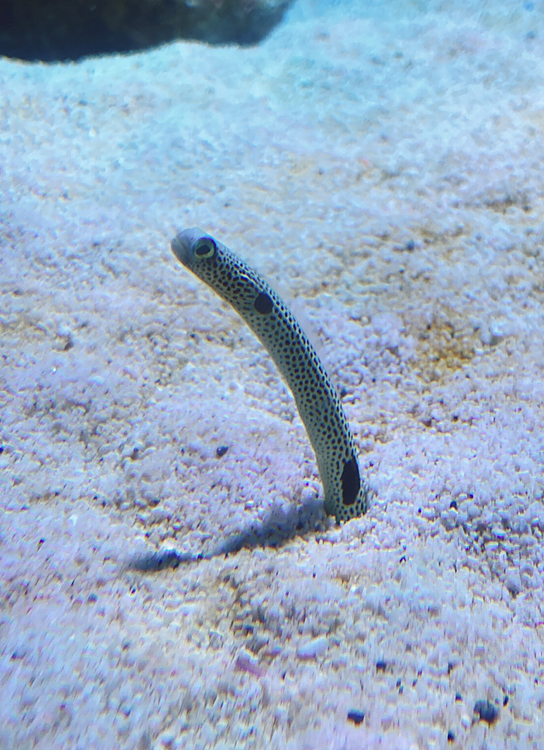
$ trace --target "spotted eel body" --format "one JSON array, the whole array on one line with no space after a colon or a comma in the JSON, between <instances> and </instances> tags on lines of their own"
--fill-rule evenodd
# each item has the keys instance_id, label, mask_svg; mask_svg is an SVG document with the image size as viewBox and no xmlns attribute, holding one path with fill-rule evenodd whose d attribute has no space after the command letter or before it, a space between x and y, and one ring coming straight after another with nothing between
<instances>
[{"instance_id":1,"label":"spotted eel body","mask_svg":"<svg viewBox=\"0 0 544 750\"><path fill-rule=\"evenodd\" d=\"M171 244L173 253L182 264L208 285L237 311L265 346L292 392L315 453L324 491L324 507L327 514L335 515L337 522L345 521L365 513L368 507L368 487L361 479L352 435L339 398L324 369L313 346L294 317L280 298L260 276L226 247L196 227L179 232Z\"/></svg>"}]
</instances>

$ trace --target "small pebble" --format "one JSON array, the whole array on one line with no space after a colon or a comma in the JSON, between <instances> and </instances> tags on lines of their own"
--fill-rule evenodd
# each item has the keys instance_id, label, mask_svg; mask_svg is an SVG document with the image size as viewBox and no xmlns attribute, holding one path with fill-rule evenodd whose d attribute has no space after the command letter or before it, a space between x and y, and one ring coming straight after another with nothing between
<instances>
[{"instance_id":1,"label":"small pebble","mask_svg":"<svg viewBox=\"0 0 544 750\"><path fill-rule=\"evenodd\" d=\"M478 715L480 720L492 724L497 720L499 712L495 705L488 701L482 701L477 701L474 707L473 712Z\"/></svg>"},{"instance_id":2,"label":"small pebble","mask_svg":"<svg viewBox=\"0 0 544 750\"><path fill-rule=\"evenodd\" d=\"M217 447L216 452L217 457L220 458L226 454L230 446L226 446L225 445Z\"/></svg>"},{"instance_id":3,"label":"small pebble","mask_svg":"<svg viewBox=\"0 0 544 750\"><path fill-rule=\"evenodd\" d=\"M384 672L385 671L387 666L387 662L382 660L376 662L376 670Z\"/></svg>"},{"instance_id":4,"label":"small pebble","mask_svg":"<svg viewBox=\"0 0 544 750\"><path fill-rule=\"evenodd\" d=\"M360 725L363 722L365 714L361 711L355 710L350 710L347 715L348 720L352 722L356 725Z\"/></svg>"},{"instance_id":5,"label":"small pebble","mask_svg":"<svg viewBox=\"0 0 544 750\"><path fill-rule=\"evenodd\" d=\"M320 636L305 643L298 647L297 652L298 659L311 659L323 655L327 650L329 645L328 640L325 636Z\"/></svg>"},{"instance_id":6,"label":"small pebble","mask_svg":"<svg viewBox=\"0 0 544 750\"><path fill-rule=\"evenodd\" d=\"M265 675L266 671L260 667L259 663L249 655L246 653L240 653L237 658L234 665L236 670L239 671L245 672L257 677L261 677Z\"/></svg>"},{"instance_id":7,"label":"small pebble","mask_svg":"<svg viewBox=\"0 0 544 750\"><path fill-rule=\"evenodd\" d=\"M16 650L12 653L11 658L12 661L22 659L27 655L27 650L23 647Z\"/></svg>"}]
</instances>

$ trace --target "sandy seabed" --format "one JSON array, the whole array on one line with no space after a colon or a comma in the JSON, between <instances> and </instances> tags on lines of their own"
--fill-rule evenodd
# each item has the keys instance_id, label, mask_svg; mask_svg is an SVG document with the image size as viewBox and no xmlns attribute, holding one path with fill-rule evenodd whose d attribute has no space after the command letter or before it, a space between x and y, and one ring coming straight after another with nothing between
<instances>
[{"instance_id":1,"label":"sandy seabed","mask_svg":"<svg viewBox=\"0 0 544 750\"><path fill-rule=\"evenodd\" d=\"M180 42L144 53L49 66L0 60L1 435L0 476L0 749L268 749L296 750L535 749L544 747L544 139L544 12L540 2L436 2L334 5L302 0L265 43L251 50ZM323 515L315 461L292 398L264 350L237 316L172 257L168 244L176 230L195 224L212 233L277 285L307 318L343 400L374 495L368 515L339 527Z\"/></svg>"}]
</instances>

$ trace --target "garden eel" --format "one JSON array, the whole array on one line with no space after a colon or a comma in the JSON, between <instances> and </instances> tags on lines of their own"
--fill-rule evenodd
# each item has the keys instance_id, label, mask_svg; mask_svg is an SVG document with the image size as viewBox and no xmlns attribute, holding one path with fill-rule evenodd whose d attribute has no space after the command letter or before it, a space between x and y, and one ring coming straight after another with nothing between
<instances>
[{"instance_id":1,"label":"garden eel","mask_svg":"<svg viewBox=\"0 0 544 750\"><path fill-rule=\"evenodd\" d=\"M238 312L266 348L292 392L300 415L315 453L324 491L324 512L335 517L338 523L367 513L369 489L365 481L361 482L353 438L338 395L306 334L281 299L259 275L226 247L196 227L179 232L172 241L171 248L177 259L225 300Z\"/></svg>"}]
</instances>

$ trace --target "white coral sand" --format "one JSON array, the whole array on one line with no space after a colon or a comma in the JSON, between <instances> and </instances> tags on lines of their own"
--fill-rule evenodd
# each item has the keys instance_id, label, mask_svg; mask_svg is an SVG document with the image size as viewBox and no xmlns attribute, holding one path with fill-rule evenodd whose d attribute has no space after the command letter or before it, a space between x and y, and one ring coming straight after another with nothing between
<instances>
[{"instance_id":1,"label":"white coral sand","mask_svg":"<svg viewBox=\"0 0 544 750\"><path fill-rule=\"evenodd\" d=\"M260 47L244 50L180 42L149 52L59 66L0 61L1 430L0 611L0 748L166 748L416 749L441 748L540 748L544 734L543 468L544 460L544 177L544 21L540 3L392 2L364 8L304 1ZM175 230L197 224L208 230L305 305L339 387L375 496L369 515L338 528L321 515L316 465L291 397L262 348L237 316L175 262L168 247ZM493 722L473 711L479 700L495 707Z\"/></svg>"}]
</instances>

